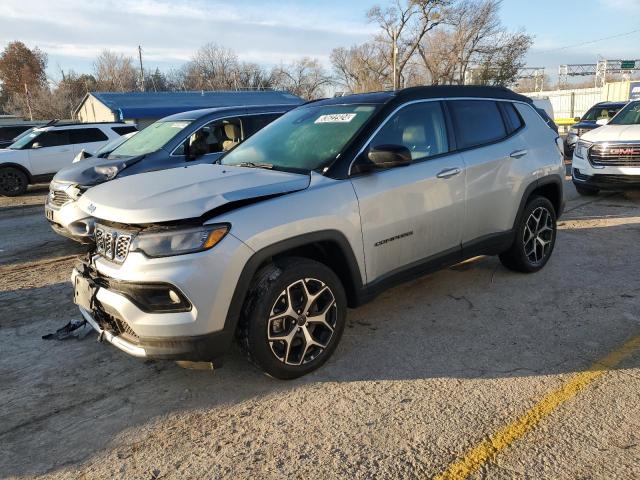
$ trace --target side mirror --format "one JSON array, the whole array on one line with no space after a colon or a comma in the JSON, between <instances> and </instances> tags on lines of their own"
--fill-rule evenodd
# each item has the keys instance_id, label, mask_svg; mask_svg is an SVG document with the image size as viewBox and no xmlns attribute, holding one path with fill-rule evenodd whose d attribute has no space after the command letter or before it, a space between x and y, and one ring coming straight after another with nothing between
<instances>
[{"instance_id":1,"label":"side mirror","mask_svg":"<svg viewBox=\"0 0 640 480\"><path fill-rule=\"evenodd\" d=\"M411 164L412 159L410 150L406 147L401 145L380 145L370 148L367 157L371 163L373 168L378 169L386 169L404 166Z\"/></svg>"},{"instance_id":2,"label":"side mirror","mask_svg":"<svg viewBox=\"0 0 640 480\"><path fill-rule=\"evenodd\" d=\"M598 119L596 122L597 125L607 125L609 123L609 119L605 118L601 118L603 119Z\"/></svg>"}]
</instances>

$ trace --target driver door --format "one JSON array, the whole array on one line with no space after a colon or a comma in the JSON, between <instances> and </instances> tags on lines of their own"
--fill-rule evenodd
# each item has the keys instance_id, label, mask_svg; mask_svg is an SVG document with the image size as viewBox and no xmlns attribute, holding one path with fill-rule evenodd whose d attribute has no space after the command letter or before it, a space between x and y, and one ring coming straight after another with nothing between
<instances>
[{"instance_id":1,"label":"driver door","mask_svg":"<svg viewBox=\"0 0 640 480\"><path fill-rule=\"evenodd\" d=\"M355 162L366 162L369 148L384 145L403 145L411 151L412 164L385 170L375 170L351 179L359 203L368 284L398 270L420 265L423 261L440 255L457 256L461 250L461 236L465 207L465 167L461 154L450 152L446 123L442 106L439 101L428 101L405 106L388 119L364 150L364 158L360 158Z\"/></svg>"},{"instance_id":2,"label":"driver door","mask_svg":"<svg viewBox=\"0 0 640 480\"><path fill-rule=\"evenodd\" d=\"M31 168L30 170L33 175L43 175L54 174L66 166L71 165L74 155L74 150L70 139L68 130L48 130L35 137L28 149L29 159Z\"/></svg>"}]
</instances>

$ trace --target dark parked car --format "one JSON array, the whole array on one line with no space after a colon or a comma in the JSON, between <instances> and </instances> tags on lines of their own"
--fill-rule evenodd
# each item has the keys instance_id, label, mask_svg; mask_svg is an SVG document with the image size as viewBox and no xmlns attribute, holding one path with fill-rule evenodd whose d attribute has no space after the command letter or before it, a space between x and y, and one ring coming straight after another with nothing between
<instances>
[{"instance_id":1,"label":"dark parked car","mask_svg":"<svg viewBox=\"0 0 640 480\"><path fill-rule=\"evenodd\" d=\"M596 128L606 123L617 114L620 109L626 105L626 102L600 102L591 107L581 118L576 118L579 121L571 127L564 140L564 153L566 157L572 157L575 146L578 140L583 134Z\"/></svg>"},{"instance_id":2,"label":"dark parked car","mask_svg":"<svg viewBox=\"0 0 640 480\"><path fill-rule=\"evenodd\" d=\"M124 142L105 157L92 157L81 160L59 171L50 184L50 192L45 208L46 215L53 229L58 233L81 242L90 241L92 233L92 219L77 207L77 200L85 191L93 186L115 179L145 172L168 169L201 163L213 163L223 154L288 111L303 103L302 99L290 104L228 107L189 111L172 115L157 121Z\"/></svg>"},{"instance_id":3,"label":"dark parked car","mask_svg":"<svg viewBox=\"0 0 640 480\"><path fill-rule=\"evenodd\" d=\"M5 125L0 125L0 148L6 148L10 145L15 141L16 137L20 136L29 130L36 126L42 126L39 124L19 123L21 124Z\"/></svg>"}]
</instances>

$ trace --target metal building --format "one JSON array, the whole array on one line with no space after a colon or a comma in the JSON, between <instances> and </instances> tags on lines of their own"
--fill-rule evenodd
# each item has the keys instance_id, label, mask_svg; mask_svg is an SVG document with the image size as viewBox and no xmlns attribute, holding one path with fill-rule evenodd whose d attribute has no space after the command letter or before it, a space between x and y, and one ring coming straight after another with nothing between
<instances>
[{"instance_id":1,"label":"metal building","mask_svg":"<svg viewBox=\"0 0 640 480\"><path fill-rule=\"evenodd\" d=\"M87 94L74 112L74 117L83 122L101 122L122 121L136 123L142 129L157 120L169 115L186 111L208 108L243 105L272 105L276 104L297 105L304 101L300 98L287 92L279 91L199 91L193 92L91 92Z\"/></svg>"}]
</instances>

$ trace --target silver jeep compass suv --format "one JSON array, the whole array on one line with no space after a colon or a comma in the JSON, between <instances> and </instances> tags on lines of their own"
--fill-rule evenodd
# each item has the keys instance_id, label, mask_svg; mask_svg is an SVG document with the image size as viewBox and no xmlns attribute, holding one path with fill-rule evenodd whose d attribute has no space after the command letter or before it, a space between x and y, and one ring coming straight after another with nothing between
<instances>
[{"instance_id":1,"label":"silver jeep compass suv","mask_svg":"<svg viewBox=\"0 0 640 480\"><path fill-rule=\"evenodd\" d=\"M135 175L92 188L80 200L80 207L96 218L96 251L74 269L75 300L81 311L102 338L131 355L147 358L218 362L235 336L251 361L272 376L285 379L301 376L321 366L336 349L344 328L347 308L358 306L394 284L474 256L498 254L505 267L522 272L536 272L550 259L556 238L556 221L562 210L564 166L559 138L538 114L529 99L502 88L440 86L350 96L308 103L285 114L216 162Z\"/></svg>"}]
</instances>

